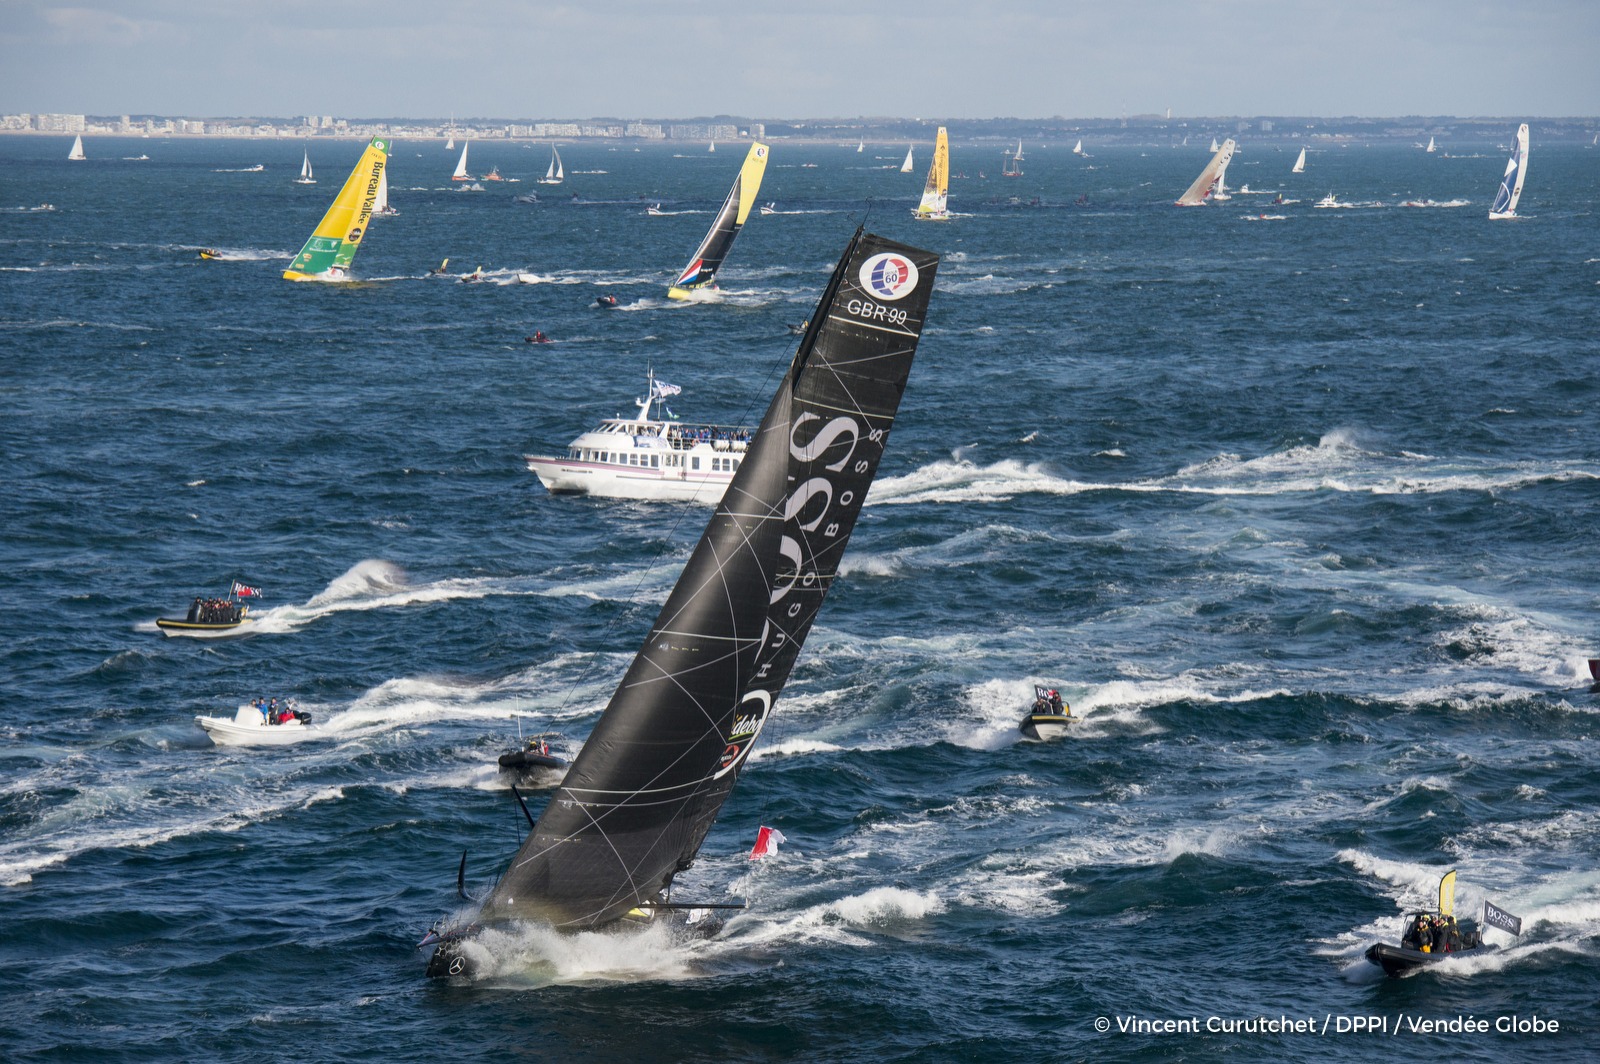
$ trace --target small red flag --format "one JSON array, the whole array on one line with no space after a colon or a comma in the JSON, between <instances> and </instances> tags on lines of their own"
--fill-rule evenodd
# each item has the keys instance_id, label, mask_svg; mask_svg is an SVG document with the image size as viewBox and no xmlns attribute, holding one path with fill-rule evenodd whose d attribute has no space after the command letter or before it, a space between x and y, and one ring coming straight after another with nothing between
<instances>
[{"instance_id":1,"label":"small red flag","mask_svg":"<svg viewBox=\"0 0 1600 1064\"><path fill-rule=\"evenodd\" d=\"M775 855L778 851L778 845L786 840L780 830L762 825L759 830L756 842L749 856L749 860L756 860L765 856Z\"/></svg>"}]
</instances>

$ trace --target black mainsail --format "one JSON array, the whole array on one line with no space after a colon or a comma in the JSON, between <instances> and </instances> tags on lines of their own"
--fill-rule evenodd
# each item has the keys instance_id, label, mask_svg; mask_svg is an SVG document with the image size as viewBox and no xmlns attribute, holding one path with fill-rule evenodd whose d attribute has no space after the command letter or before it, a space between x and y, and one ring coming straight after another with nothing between
<instances>
[{"instance_id":1,"label":"black mainsail","mask_svg":"<svg viewBox=\"0 0 1600 1064\"><path fill-rule=\"evenodd\" d=\"M690 866L768 718L835 575L883 452L910 371L939 257L858 230L846 250L744 460L625 677L536 825L482 906L482 922L529 918L570 929L594 929L662 896L676 875Z\"/></svg>"}]
</instances>

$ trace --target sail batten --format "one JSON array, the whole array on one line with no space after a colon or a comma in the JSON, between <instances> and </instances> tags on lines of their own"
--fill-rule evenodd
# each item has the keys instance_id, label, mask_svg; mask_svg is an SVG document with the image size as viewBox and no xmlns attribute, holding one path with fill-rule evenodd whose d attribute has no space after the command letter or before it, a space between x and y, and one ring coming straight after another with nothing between
<instances>
[{"instance_id":1,"label":"sail batten","mask_svg":"<svg viewBox=\"0 0 1600 1064\"><path fill-rule=\"evenodd\" d=\"M594 730L513 861L482 906L483 921L535 917L569 929L599 926L653 900L693 861L771 713L829 588L880 462L907 379L937 268L938 256L857 231L837 266L808 329L727 492ZM887 314L899 328L887 335L874 315Z\"/></svg>"},{"instance_id":2,"label":"sail batten","mask_svg":"<svg viewBox=\"0 0 1600 1064\"><path fill-rule=\"evenodd\" d=\"M756 201L768 158L768 146L758 142L753 143L727 197L703 240L668 292L669 299L687 299L692 290L713 285L718 270L728 254L737 235L747 219Z\"/></svg>"}]
</instances>

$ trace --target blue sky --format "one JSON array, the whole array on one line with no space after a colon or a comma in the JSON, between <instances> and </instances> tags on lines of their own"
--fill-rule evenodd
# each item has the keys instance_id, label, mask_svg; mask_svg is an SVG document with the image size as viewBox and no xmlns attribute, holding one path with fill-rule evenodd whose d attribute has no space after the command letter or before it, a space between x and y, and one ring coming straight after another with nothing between
<instances>
[{"instance_id":1,"label":"blue sky","mask_svg":"<svg viewBox=\"0 0 1600 1064\"><path fill-rule=\"evenodd\" d=\"M1076 0L982 0L727 2L720 0L483 3L478 0L391 0L369 5L338 0L0 0L0 111L110 114L582 118L594 116L675 118L724 113L756 117L1114 117L1125 113L1339 115L1571 116L1600 114L1600 1L1526 0L1522 3L1428 0L1230 0L1083 2Z\"/></svg>"}]
</instances>

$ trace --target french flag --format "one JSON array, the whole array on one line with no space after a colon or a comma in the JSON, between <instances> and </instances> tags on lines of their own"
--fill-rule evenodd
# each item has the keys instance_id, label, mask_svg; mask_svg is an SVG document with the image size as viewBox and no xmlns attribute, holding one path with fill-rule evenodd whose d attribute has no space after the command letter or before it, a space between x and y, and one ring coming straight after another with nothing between
<instances>
[{"instance_id":1,"label":"french flag","mask_svg":"<svg viewBox=\"0 0 1600 1064\"><path fill-rule=\"evenodd\" d=\"M778 829L764 826L759 828L757 839L753 848L749 855L749 860L757 860L763 857L777 854L779 844L786 841L785 836Z\"/></svg>"}]
</instances>

